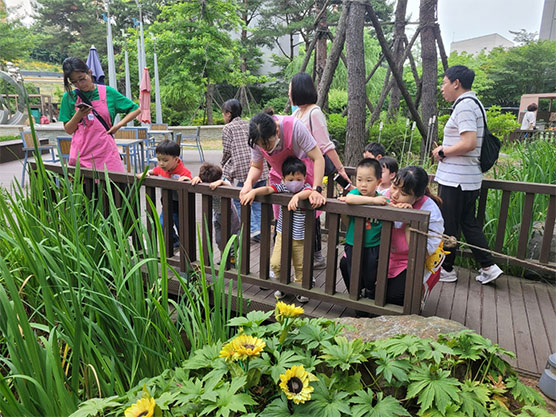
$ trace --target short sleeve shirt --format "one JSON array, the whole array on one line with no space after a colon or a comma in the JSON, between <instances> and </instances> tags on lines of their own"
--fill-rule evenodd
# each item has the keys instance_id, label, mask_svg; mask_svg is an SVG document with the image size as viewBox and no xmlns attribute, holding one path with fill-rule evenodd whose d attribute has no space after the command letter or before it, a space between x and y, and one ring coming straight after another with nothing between
<instances>
[{"instance_id":1,"label":"short sleeve shirt","mask_svg":"<svg viewBox=\"0 0 556 417\"><path fill-rule=\"evenodd\" d=\"M139 106L131 100L126 97L110 86L106 86L106 93L107 105L112 125L116 115L121 113L126 114L138 108ZM59 117L59 121L64 122L69 122L75 113L75 103L77 99L76 95L73 91L70 93L66 92L63 97L60 107ZM83 92L84 96L91 101L99 100L98 90L96 87L93 91Z\"/></svg>"},{"instance_id":2,"label":"short sleeve shirt","mask_svg":"<svg viewBox=\"0 0 556 417\"><path fill-rule=\"evenodd\" d=\"M365 220L364 247L366 248L370 247L374 247L380 245L380 241L382 221L375 219L371 219L369 218ZM345 240L346 244L353 246L354 240L354 233L355 217L349 215L349 223L347 231ZM347 194L361 195L358 189L354 189ZM381 194L377 193L374 195L378 196Z\"/></svg>"},{"instance_id":3,"label":"short sleeve shirt","mask_svg":"<svg viewBox=\"0 0 556 417\"><path fill-rule=\"evenodd\" d=\"M164 171L161 167L157 166L153 168L152 175L168 178L175 179L179 179L182 175L187 177L192 178L191 172L184 166L182 161L179 159L177 166L173 170L169 171Z\"/></svg>"},{"instance_id":4,"label":"short sleeve shirt","mask_svg":"<svg viewBox=\"0 0 556 417\"><path fill-rule=\"evenodd\" d=\"M479 161L484 132L484 123L481 109L472 99L460 100L464 97L476 97L473 92L466 92L458 98L459 103L453 107L453 111L444 128L444 137L442 145L448 148L457 144L461 139L461 134L468 131L476 132L477 136L477 145L475 149L465 154L456 156L447 156L443 161L439 162L435 178L438 183L446 186L455 187L460 186L463 191L470 191L480 189L482 181L482 173Z\"/></svg>"},{"instance_id":5,"label":"short sleeve shirt","mask_svg":"<svg viewBox=\"0 0 556 417\"><path fill-rule=\"evenodd\" d=\"M305 217L304 210L299 208L293 212L293 231L292 236L293 240L304 240L305 221ZM285 184L279 183L281 184L271 184L271 187L278 193L289 193L288 189L286 188ZM283 222L282 217L282 209L280 212L276 228L276 232L282 233L282 226ZM305 182L303 190L312 189L311 185Z\"/></svg>"},{"instance_id":6,"label":"short sleeve shirt","mask_svg":"<svg viewBox=\"0 0 556 417\"><path fill-rule=\"evenodd\" d=\"M316 141L319 148L323 154L335 149L335 145L330 141L326 118L320 107L315 105L310 110L306 111L302 114L299 108L292 114L294 116L303 122Z\"/></svg>"}]
</instances>

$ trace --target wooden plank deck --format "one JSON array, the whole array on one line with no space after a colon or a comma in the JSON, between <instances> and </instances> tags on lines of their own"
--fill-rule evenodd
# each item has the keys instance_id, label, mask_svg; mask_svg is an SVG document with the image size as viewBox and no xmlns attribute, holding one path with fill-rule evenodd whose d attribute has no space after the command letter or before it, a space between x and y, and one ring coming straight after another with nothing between
<instances>
[{"instance_id":1,"label":"wooden plank deck","mask_svg":"<svg viewBox=\"0 0 556 417\"><path fill-rule=\"evenodd\" d=\"M515 277L503 275L492 284L482 285L475 281L476 272L461 268L457 268L459 280L454 283L438 283L430 294L423 312L423 316L436 316L456 321L490 339L504 348L516 353L518 359L509 361L521 371L530 374L539 375L544 368L549 355L556 351L556 286ZM257 285L243 284L243 295L252 309L272 310L275 305L274 290L262 289ZM307 316L332 318L356 315L354 310L329 303L311 300L303 306ZM259 274L260 244L251 242L251 254L250 271L254 276ZM316 287L324 288L325 270L315 270L314 275ZM347 292L338 267L336 285L336 291L342 293ZM295 303L295 295L288 295L283 301ZM338 246L338 262L343 253L343 245ZM324 240L322 253L326 253L327 246Z\"/></svg>"}]
</instances>

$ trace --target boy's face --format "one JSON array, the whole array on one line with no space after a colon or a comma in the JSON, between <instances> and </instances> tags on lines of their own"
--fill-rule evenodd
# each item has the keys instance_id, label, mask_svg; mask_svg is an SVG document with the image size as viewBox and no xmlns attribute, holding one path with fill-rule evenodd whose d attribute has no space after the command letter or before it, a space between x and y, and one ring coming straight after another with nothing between
<instances>
[{"instance_id":1,"label":"boy's face","mask_svg":"<svg viewBox=\"0 0 556 417\"><path fill-rule=\"evenodd\" d=\"M395 173L391 173L389 169L387 167L383 166L382 169L382 176L381 178L382 186L387 186L391 184L391 182L395 176Z\"/></svg>"},{"instance_id":2,"label":"boy's face","mask_svg":"<svg viewBox=\"0 0 556 417\"><path fill-rule=\"evenodd\" d=\"M299 172L294 172L296 173L290 173L283 177L284 182L299 181L305 182L305 176L303 173Z\"/></svg>"},{"instance_id":3,"label":"boy's face","mask_svg":"<svg viewBox=\"0 0 556 417\"><path fill-rule=\"evenodd\" d=\"M381 181L382 180L377 178L373 167L366 167L362 166L357 168L356 177L356 186L360 193L364 196L373 196L376 194L376 190Z\"/></svg>"},{"instance_id":4,"label":"boy's face","mask_svg":"<svg viewBox=\"0 0 556 417\"><path fill-rule=\"evenodd\" d=\"M162 154L157 154L158 166L162 169L167 172L174 170L177 166L179 161L179 157L170 155Z\"/></svg>"}]
</instances>

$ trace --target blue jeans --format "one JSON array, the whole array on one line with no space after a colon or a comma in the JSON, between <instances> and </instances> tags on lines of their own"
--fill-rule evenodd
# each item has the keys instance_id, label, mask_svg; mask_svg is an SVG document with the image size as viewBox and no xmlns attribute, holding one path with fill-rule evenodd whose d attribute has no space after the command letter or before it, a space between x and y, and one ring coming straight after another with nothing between
<instances>
[{"instance_id":1,"label":"blue jeans","mask_svg":"<svg viewBox=\"0 0 556 417\"><path fill-rule=\"evenodd\" d=\"M260 234L261 222L261 202L253 202L251 208L251 220L250 229L251 237L255 236ZM238 214L241 220L241 205L239 201L234 199L233 202L237 210ZM266 185L266 180L259 180L252 188L258 188ZM244 182L238 182L236 185L241 188L244 184Z\"/></svg>"},{"instance_id":2,"label":"blue jeans","mask_svg":"<svg viewBox=\"0 0 556 417\"><path fill-rule=\"evenodd\" d=\"M171 224L171 232L172 242L175 243L179 243L179 237L176 231L177 230L179 229L179 209L178 202L176 201L172 201L172 220L173 224ZM161 212L160 217L160 223L163 230L163 215Z\"/></svg>"}]
</instances>

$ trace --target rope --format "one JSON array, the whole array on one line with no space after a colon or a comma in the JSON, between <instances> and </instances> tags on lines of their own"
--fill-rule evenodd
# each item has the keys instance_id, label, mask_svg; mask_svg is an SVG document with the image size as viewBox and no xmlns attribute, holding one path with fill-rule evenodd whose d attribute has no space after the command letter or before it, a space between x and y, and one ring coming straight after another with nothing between
<instances>
[{"instance_id":1,"label":"rope","mask_svg":"<svg viewBox=\"0 0 556 417\"><path fill-rule=\"evenodd\" d=\"M442 233L438 233L433 231L425 232L419 230L411 227L407 228L412 232L414 232L429 237L439 237L443 240L445 249L455 248L459 244L468 246L468 247L477 249L508 260L512 260L520 262L528 265L538 269L542 269L549 272L556 273L556 268L548 266L522 259L512 256L504 254L488 249L480 247L458 240L453 236L447 235Z\"/></svg>"}]
</instances>

